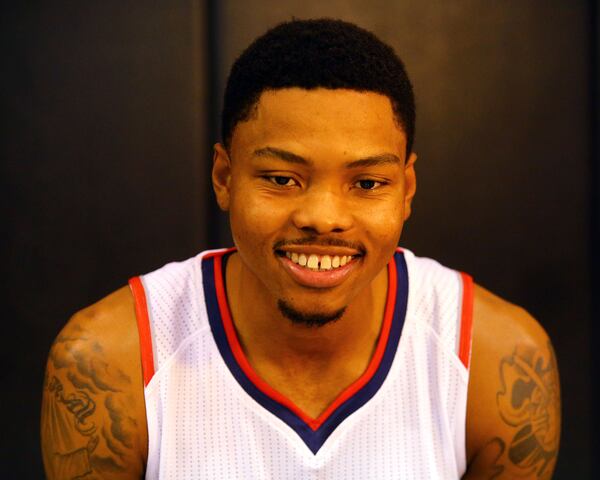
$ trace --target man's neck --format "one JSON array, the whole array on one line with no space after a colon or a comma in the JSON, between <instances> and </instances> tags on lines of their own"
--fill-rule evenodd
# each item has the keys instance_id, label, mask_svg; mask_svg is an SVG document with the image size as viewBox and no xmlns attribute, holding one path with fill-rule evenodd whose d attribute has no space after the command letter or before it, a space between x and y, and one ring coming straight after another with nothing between
<instances>
[{"instance_id":1,"label":"man's neck","mask_svg":"<svg viewBox=\"0 0 600 480\"><path fill-rule=\"evenodd\" d=\"M342 368L360 375L366 368L371 357L381 329L387 294L387 268L383 270L347 307L343 317L323 326L306 326L296 324L284 317L277 307L277 301L266 295L261 283L243 264L238 254L233 254L227 263L226 273L227 295L233 319L242 347L252 366L258 370L269 365L292 372L303 371L308 374L312 371L335 375Z\"/></svg>"}]
</instances>

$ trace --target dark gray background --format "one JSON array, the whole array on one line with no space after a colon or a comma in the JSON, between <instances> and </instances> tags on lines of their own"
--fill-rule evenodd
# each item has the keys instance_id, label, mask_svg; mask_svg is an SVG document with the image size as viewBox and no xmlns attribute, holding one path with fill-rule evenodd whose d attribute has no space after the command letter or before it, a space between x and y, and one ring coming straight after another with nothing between
<instances>
[{"instance_id":1,"label":"dark gray background","mask_svg":"<svg viewBox=\"0 0 600 480\"><path fill-rule=\"evenodd\" d=\"M137 2L123 1L20 3L1 9L3 63L0 98L4 115L2 142L3 287L3 347L0 352L2 392L0 398L3 478L42 478L38 432L41 385L45 358L52 339L71 314L126 283L127 277L229 242L226 218L216 210L210 189L209 172L224 79L233 60L250 41L268 27L287 19L329 16L351 20L371 30L393 46L405 62L417 93L418 194L401 244L422 255L471 273L480 284L527 308L545 327L555 343L561 374L564 422L561 453L555 479L590 478L592 437L592 347L599 337L592 313L598 314L597 277L600 174L596 161L598 150L598 16L595 2L530 0L517 2L459 1L222 1Z\"/></svg>"}]
</instances>

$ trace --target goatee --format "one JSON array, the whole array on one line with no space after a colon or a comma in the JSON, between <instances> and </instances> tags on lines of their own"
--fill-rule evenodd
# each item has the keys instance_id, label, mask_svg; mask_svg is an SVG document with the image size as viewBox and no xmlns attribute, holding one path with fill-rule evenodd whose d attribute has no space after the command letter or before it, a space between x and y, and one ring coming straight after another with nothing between
<instances>
[{"instance_id":1,"label":"goatee","mask_svg":"<svg viewBox=\"0 0 600 480\"><path fill-rule=\"evenodd\" d=\"M347 308L345 307L330 313L307 313L299 311L283 300L279 299L278 302L278 307L283 316L291 320L294 324L307 326L310 327L320 327L333 322L341 318Z\"/></svg>"}]
</instances>

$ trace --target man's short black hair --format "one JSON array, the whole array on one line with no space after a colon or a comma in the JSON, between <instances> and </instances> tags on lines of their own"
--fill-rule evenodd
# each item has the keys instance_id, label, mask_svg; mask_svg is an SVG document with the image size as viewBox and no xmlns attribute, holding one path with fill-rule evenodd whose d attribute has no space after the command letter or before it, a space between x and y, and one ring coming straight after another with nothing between
<instances>
[{"instance_id":1,"label":"man's short black hair","mask_svg":"<svg viewBox=\"0 0 600 480\"><path fill-rule=\"evenodd\" d=\"M252 43L233 64L226 86L222 116L222 136L225 147L229 148L233 131L238 123L249 118L260 96L264 91L295 87L310 89L318 88L345 89L376 92L387 96L391 101L396 118L407 137L407 154L412 151L415 128L415 106L412 86L401 61L391 47L381 41L372 33L348 22L330 19L296 20L283 23L271 29Z\"/></svg>"}]
</instances>

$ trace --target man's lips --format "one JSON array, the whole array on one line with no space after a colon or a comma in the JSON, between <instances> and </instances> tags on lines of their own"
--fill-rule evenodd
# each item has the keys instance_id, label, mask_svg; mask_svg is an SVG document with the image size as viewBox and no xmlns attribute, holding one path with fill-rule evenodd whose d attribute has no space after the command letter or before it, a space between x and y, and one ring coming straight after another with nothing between
<instances>
[{"instance_id":1,"label":"man's lips","mask_svg":"<svg viewBox=\"0 0 600 480\"><path fill-rule=\"evenodd\" d=\"M284 254L280 253L277 257L288 274L299 284L307 287L318 288L329 288L334 287L342 283L358 265L362 257L359 255L354 256L350 255L342 256L348 259L346 261L340 260L340 266L324 269L310 268L309 265L303 266L293 261ZM327 255L322 255L320 259L321 263L326 262L331 262L331 256ZM312 248L309 255L317 256L316 249ZM324 256L328 256L329 260L322 259ZM330 247L327 252L334 253ZM304 247L308 254L309 250ZM307 255L302 253L299 255Z\"/></svg>"},{"instance_id":2,"label":"man's lips","mask_svg":"<svg viewBox=\"0 0 600 480\"><path fill-rule=\"evenodd\" d=\"M342 246L316 245L286 245L276 249L277 253L286 253L286 252L309 255L314 254L321 256L323 255L336 256L358 256L364 253L359 249Z\"/></svg>"}]
</instances>

